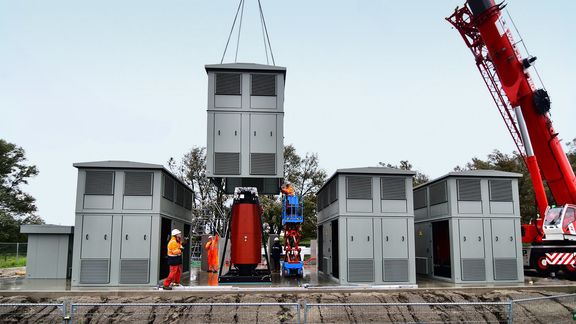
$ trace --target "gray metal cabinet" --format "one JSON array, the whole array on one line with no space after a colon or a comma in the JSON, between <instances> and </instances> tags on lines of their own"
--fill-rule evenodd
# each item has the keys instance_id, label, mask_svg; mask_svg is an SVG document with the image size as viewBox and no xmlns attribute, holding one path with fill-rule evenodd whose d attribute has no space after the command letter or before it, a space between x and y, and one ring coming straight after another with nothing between
<instances>
[{"instance_id":1,"label":"gray metal cabinet","mask_svg":"<svg viewBox=\"0 0 576 324\"><path fill-rule=\"evenodd\" d=\"M241 144L241 114L235 113L214 113L214 152L240 152Z\"/></svg>"},{"instance_id":2,"label":"gray metal cabinet","mask_svg":"<svg viewBox=\"0 0 576 324\"><path fill-rule=\"evenodd\" d=\"M392 218L388 219L382 219L383 251L383 258L392 258L401 259L408 258L408 236L407 219L397 219Z\"/></svg>"},{"instance_id":3,"label":"gray metal cabinet","mask_svg":"<svg viewBox=\"0 0 576 324\"><path fill-rule=\"evenodd\" d=\"M84 258L106 259L110 258L112 235L111 237L112 227L112 216L108 215L102 216L83 216L81 254L81 258L86 259Z\"/></svg>"},{"instance_id":4,"label":"gray metal cabinet","mask_svg":"<svg viewBox=\"0 0 576 324\"><path fill-rule=\"evenodd\" d=\"M128 215L124 215L122 221L122 232L121 259L148 259L150 256L150 245L151 223L151 216L142 216L138 215L132 216Z\"/></svg>"},{"instance_id":5,"label":"gray metal cabinet","mask_svg":"<svg viewBox=\"0 0 576 324\"><path fill-rule=\"evenodd\" d=\"M516 258L516 247L515 228L513 219L491 219L492 230L492 234L493 254L494 258Z\"/></svg>"},{"instance_id":6,"label":"gray metal cabinet","mask_svg":"<svg viewBox=\"0 0 576 324\"><path fill-rule=\"evenodd\" d=\"M252 114L250 117L250 152L257 153L275 153L277 148L277 114Z\"/></svg>"}]
</instances>

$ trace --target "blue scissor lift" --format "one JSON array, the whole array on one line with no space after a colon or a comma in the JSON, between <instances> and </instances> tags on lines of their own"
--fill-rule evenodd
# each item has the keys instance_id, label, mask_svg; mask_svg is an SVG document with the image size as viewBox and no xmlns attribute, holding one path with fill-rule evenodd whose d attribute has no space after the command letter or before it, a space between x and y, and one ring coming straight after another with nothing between
<instances>
[{"instance_id":1,"label":"blue scissor lift","mask_svg":"<svg viewBox=\"0 0 576 324\"><path fill-rule=\"evenodd\" d=\"M295 196L284 196L282 203L282 224L284 228L284 236L285 242L284 247L285 255L283 263L282 261L283 276L293 276L302 277L303 273L303 257L301 254L301 249L299 246L299 241L301 237L301 226L303 222L303 205L300 201L299 197Z\"/></svg>"}]
</instances>

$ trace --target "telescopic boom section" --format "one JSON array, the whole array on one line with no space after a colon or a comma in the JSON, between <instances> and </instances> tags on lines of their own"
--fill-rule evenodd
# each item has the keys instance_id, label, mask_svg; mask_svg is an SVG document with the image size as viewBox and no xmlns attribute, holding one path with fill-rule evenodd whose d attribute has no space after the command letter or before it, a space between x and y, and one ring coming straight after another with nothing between
<instances>
[{"instance_id":1,"label":"telescopic boom section","mask_svg":"<svg viewBox=\"0 0 576 324\"><path fill-rule=\"evenodd\" d=\"M536 58L522 58L513 44L512 37L501 16L502 4L495 4L493 0L467 0L468 7L457 8L454 14L446 19L457 28L476 57L477 64L480 69L479 60L485 60L496 71L498 79L511 107L520 107L530 139L523 138L524 143L529 141L540 166L542 176L548 185L557 204L563 205L568 203L572 204L576 203L576 178L565 153L558 138L558 133L554 130L548 112L550 108L550 101L545 89L535 89L527 70ZM540 176L530 169L533 180ZM537 198L539 205L543 205L542 200ZM520 152L529 157L528 152Z\"/></svg>"}]
</instances>

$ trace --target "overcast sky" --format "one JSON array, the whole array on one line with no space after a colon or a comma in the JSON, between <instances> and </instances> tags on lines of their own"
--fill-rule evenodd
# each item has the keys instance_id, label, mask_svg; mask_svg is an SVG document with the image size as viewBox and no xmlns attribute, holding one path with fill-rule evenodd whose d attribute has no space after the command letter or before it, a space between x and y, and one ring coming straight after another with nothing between
<instances>
[{"instance_id":1,"label":"overcast sky","mask_svg":"<svg viewBox=\"0 0 576 324\"><path fill-rule=\"evenodd\" d=\"M204 64L219 63L238 2L221 0L122 1L0 0L0 137L23 147L30 163L38 166L40 173L25 189L37 199L39 214L50 224L73 224L77 171L71 163L104 160L126 160L163 164L171 157L179 158L192 147L206 145L207 81ZM418 170L437 178L476 156L483 158L495 148L511 154L514 145L474 64L473 58L456 31L444 19L464 0L414 1L361 0L356 1L310 0L275 1L262 0L277 65L287 67L285 110L285 144L294 144L299 153L314 152L319 154L321 165L330 174L338 168L376 166L380 161L392 163L408 159ZM564 142L576 137L576 44L575 1L542 1L508 0L508 8L532 54L538 56L537 66L552 99L552 119ZM255 0L246 0L238 62L266 63ZM233 55L228 55L225 62L234 61Z\"/></svg>"}]
</instances>

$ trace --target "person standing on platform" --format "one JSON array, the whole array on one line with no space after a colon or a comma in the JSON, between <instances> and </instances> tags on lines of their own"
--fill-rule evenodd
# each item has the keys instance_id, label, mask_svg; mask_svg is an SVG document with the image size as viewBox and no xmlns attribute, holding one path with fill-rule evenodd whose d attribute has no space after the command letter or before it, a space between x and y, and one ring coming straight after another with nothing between
<instances>
[{"instance_id":1,"label":"person standing on platform","mask_svg":"<svg viewBox=\"0 0 576 324\"><path fill-rule=\"evenodd\" d=\"M167 247L168 251L168 262L170 269L169 276L165 280L163 286L163 290L170 290L172 289L171 285L177 286L181 286L180 282L182 271L182 252L184 248L182 241L181 231L177 229L173 229L171 233L171 239L169 242Z\"/></svg>"},{"instance_id":2,"label":"person standing on platform","mask_svg":"<svg viewBox=\"0 0 576 324\"><path fill-rule=\"evenodd\" d=\"M208 255L208 272L212 272L217 273L219 265L218 254L218 242L219 238L217 234L214 236L209 236L208 241L205 246L205 250L207 251Z\"/></svg>"}]
</instances>

